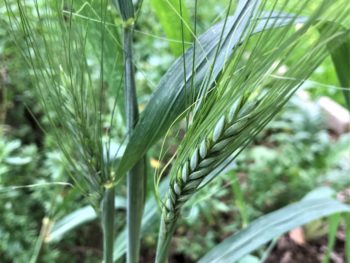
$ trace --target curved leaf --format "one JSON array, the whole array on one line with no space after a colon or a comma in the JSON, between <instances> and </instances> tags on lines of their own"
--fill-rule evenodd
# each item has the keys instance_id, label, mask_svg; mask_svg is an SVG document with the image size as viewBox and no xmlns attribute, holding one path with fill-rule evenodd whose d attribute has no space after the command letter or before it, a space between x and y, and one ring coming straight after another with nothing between
<instances>
[{"instance_id":1,"label":"curved leaf","mask_svg":"<svg viewBox=\"0 0 350 263\"><path fill-rule=\"evenodd\" d=\"M232 55L234 48L246 38L245 32L254 9L253 1L248 1L247 6L241 3L247 1L241 1L235 14L227 19L221 42L220 38L225 21L220 22L212 27L198 38L196 45L197 48L192 47L185 53L183 57L178 58L162 78L157 88L141 116L133 132L117 171L118 179L136 163L156 141L162 137L168 130L195 101L200 89L205 81L211 87L225 66L228 58ZM258 23L252 33L258 33L269 29L282 27L294 20L297 23L302 22L306 19L302 17L296 18L287 14L281 14L277 15L269 14L269 16L260 18ZM193 59L193 52L195 52L194 75L191 66L187 67L187 71L184 75L183 68L183 59L187 65L192 65ZM208 80L208 73L213 66L210 79ZM193 84L193 90L191 87L191 78L194 77ZM187 96L191 94L191 101ZM215 52L219 46L218 54ZM183 80L186 75L186 81Z\"/></svg>"},{"instance_id":2,"label":"curved leaf","mask_svg":"<svg viewBox=\"0 0 350 263\"><path fill-rule=\"evenodd\" d=\"M327 45L329 51L335 68L338 80L343 89L343 93L345 100L346 105L349 110L350 108L350 37L348 37L347 41L343 41L337 46L336 39L331 42ZM327 22L324 27L320 29L321 35L323 31L324 31L328 24L331 24L331 26L335 26L333 22ZM345 31L347 29L340 25L338 25L340 32L341 30Z\"/></svg>"},{"instance_id":3,"label":"curved leaf","mask_svg":"<svg viewBox=\"0 0 350 263\"><path fill-rule=\"evenodd\" d=\"M49 242L57 242L61 240L65 234L76 228L81 225L92 221L96 219L97 215L94 209L90 206L87 206L80 208L69 214L60 220L54 223L49 234ZM125 208L126 204L125 198L121 197L115 197L115 209L121 209Z\"/></svg>"},{"instance_id":4,"label":"curved leaf","mask_svg":"<svg viewBox=\"0 0 350 263\"><path fill-rule=\"evenodd\" d=\"M274 238L279 236L297 227L308 223L314 220L337 213L346 212L350 212L350 207L330 198L320 198L322 199L312 198L305 198L298 202L261 217L253 222L246 228L226 239L207 254L203 258L199 260L199 263L204 263L235 262L244 256L254 251Z\"/></svg>"}]
</instances>

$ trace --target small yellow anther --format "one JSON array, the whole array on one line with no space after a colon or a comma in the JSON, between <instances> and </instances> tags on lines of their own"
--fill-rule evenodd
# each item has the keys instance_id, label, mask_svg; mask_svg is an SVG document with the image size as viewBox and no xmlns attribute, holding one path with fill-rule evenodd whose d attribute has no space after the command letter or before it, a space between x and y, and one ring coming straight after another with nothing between
<instances>
[{"instance_id":1,"label":"small yellow anther","mask_svg":"<svg viewBox=\"0 0 350 263\"><path fill-rule=\"evenodd\" d=\"M129 20L123 21L123 27L125 28L132 27L134 24L135 23L135 19L133 18L131 18L127 19Z\"/></svg>"},{"instance_id":2,"label":"small yellow anther","mask_svg":"<svg viewBox=\"0 0 350 263\"><path fill-rule=\"evenodd\" d=\"M105 189L109 189L113 187L114 186L113 182L109 181L105 183L104 186Z\"/></svg>"}]
</instances>

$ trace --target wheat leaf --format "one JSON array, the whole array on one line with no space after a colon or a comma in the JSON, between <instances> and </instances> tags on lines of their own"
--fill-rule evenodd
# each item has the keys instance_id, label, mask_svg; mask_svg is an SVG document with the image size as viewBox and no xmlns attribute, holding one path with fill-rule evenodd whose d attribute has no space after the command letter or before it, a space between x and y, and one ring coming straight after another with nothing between
<instances>
[{"instance_id":1,"label":"wheat leaf","mask_svg":"<svg viewBox=\"0 0 350 263\"><path fill-rule=\"evenodd\" d=\"M342 42L339 46L335 45L334 41L328 44L328 49L330 53L336 72L338 80L343 89L343 93L346 105L349 110L350 108L350 36L347 40ZM330 26L335 26L333 22L329 22L323 26L325 27L320 28L321 35L325 29L326 30L327 25ZM339 30L346 30L346 28L338 24Z\"/></svg>"},{"instance_id":2,"label":"wheat leaf","mask_svg":"<svg viewBox=\"0 0 350 263\"><path fill-rule=\"evenodd\" d=\"M234 262L254 251L274 238L279 236L297 227L308 223L314 220L334 214L344 212L350 212L350 207L330 198L317 199L311 198L312 199L306 198L296 203L288 206L266 215L252 222L248 227L229 237L210 251L202 258L197 262L202 263L211 263Z\"/></svg>"},{"instance_id":3,"label":"wheat leaf","mask_svg":"<svg viewBox=\"0 0 350 263\"><path fill-rule=\"evenodd\" d=\"M184 82L183 63L182 58L177 59L163 77L140 118L128 143L123 157L118 168L117 176L121 176L135 164L157 140L161 138L168 130L174 122L181 118L182 114L193 104L197 96L211 66L211 63L215 56L215 51L220 41L220 35L224 22L220 22L212 27L206 32L198 38L198 42L196 51L194 89L193 100L189 101L187 97L191 92L191 78L193 75L190 67L186 73L187 79L186 83ZM242 41L243 35L248 24L246 20L238 26L236 26L237 21L242 13L237 11L236 15L229 17L225 28L223 40L224 44L220 48L218 58L214 66L213 73L209 86L211 86L219 75L225 65L226 58L230 56L237 45ZM304 18L300 17L296 19L287 14L281 14L267 18L261 17L253 33L258 33L269 29L282 27L289 24L292 19L296 23L304 21ZM191 47L184 55L185 60L188 65L192 65L192 54L193 50ZM247 18L254 11L248 10Z\"/></svg>"},{"instance_id":4,"label":"wheat leaf","mask_svg":"<svg viewBox=\"0 0 350 263\"><path fill-rule=\"evenodd\" d=\"M61 240L67 234L78 227L82 225L90 222L97 219L98 215L92 206L85 206L74 211L68 214L61 219L55 222L50 230L48 238L48 242L57 242ZM125 209L126 205L125 198L116 195L115 200L115 209Z\"/></svg>"}]
</instances>

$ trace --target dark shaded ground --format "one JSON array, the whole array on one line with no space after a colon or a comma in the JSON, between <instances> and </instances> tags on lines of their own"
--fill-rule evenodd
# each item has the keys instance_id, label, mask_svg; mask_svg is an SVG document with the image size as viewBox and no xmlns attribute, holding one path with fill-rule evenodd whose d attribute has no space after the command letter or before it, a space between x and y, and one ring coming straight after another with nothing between
<instances>
[{"instance_id":1,"label":"dark shaded ground","mask_svg":"<svg viewBox=\"0 0 350 263\"><path fill-rule=\"evenodd\" d=\"M323 237L317 240L311 242L307 242L303 245L299 245L293 240L288 236L283 236L278 242L275 248L270 255L266 261L266 263L317 263L322 262L322 258L327 250L327 238ZM342 231L339 231L338 234L335 249L331 252L330 257L330 262L337 263L341 263L345 262L344 247L344 241Z\"/></svg>"}]
</instances>

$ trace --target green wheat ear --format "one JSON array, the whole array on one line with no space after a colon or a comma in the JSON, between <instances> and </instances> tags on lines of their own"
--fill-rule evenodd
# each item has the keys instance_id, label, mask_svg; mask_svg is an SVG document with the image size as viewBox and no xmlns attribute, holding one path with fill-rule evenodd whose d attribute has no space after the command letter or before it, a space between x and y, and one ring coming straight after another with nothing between
<instances>
[{"instance_id":1,"label":"green wheat ear","mask_svg":"<svg viewBox=\"0 0 350 263\"><path fill-rule=\"evenodd\" d=\"M200 184L222 161L222 153L227 149L225 149L235 138L240 133L255 120L257 113L256 109L260 102L260 100L256 99L248 102L243 96L240 101L232 106L229 112L218 120L213 130L210 135L202 140L193 151L189 158L183 162L179 169L177 170L175 179L171 182L169 191L164 206L164 218L166 224L172 223L178 216L182 206L196 191Z\"/></svg>"},{"instance_id":2,"label":"green wheat ear","mask_svg":"<svg viewBox=\"0 0 350 263\"><path fill-rule=\"evenodd\" d=\"M220 173L226 164L237 156L276 115L301 85L326 57L326 44L335 37L341 41L346 38L350 32L342 30L339 34L336 26L327 26L327 31L313 40L308 42L311 25L316 27L322 23L320 17L326 20L337 13L336 21L342 21L347 15L348 6L344 1L340 12L330 9L332 2L324 0L300 29L296 29L293 20L280 31L266 31L255 38L249 39L238 48L232 56L230 62L217 82L212 92L213 96L209 94L203 101L190 126L184 139L180 145L178 151L177 158L170 173L171 180L168 191L164 200L157 252L156 263L166 262L177 220L180 216L180 209L190 197ZM292 55L297 57L298 63L289 66L288 71L280 78L277 71ZM307 1L296 5L294 10L299 15ZM242 55L244 51L250 52L247 59ZM269 18L273 20L272 11ZM245 99L246 94L251 94Z\"/></svg>"}]
</instances>

